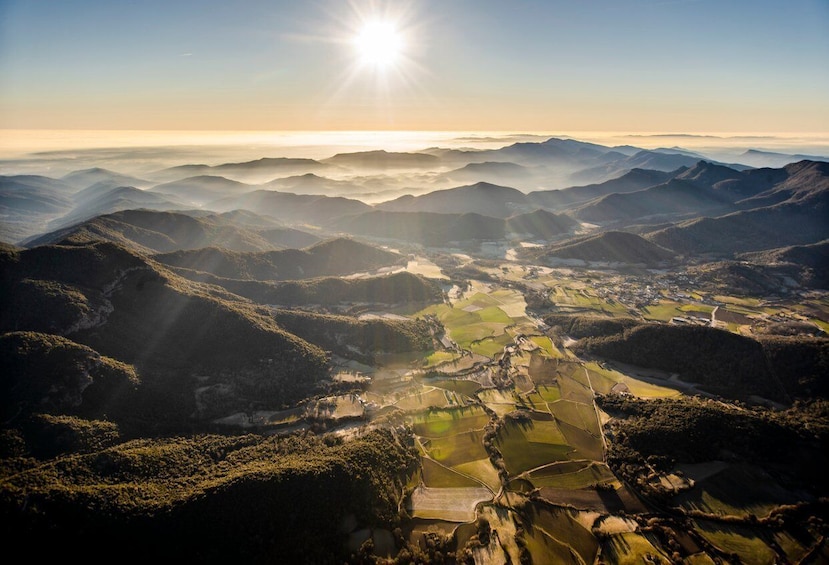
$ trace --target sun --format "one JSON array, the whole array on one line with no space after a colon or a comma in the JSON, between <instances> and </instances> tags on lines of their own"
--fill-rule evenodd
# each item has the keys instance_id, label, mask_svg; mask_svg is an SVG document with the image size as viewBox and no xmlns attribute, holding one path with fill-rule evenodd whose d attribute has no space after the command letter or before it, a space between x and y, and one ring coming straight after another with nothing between
<instances>
[{"instance_id":1,"label":"sun","mask_svg":"<svg viewBox=\"0 0 829 565\"><path fill-rule=\"evenodd\" d=\"M398 62L404 47L403 36L393 23L380 21L366 22L354 38L354 42L360 63L382 70L393 66Z\"/></svg>"}]
</instances>

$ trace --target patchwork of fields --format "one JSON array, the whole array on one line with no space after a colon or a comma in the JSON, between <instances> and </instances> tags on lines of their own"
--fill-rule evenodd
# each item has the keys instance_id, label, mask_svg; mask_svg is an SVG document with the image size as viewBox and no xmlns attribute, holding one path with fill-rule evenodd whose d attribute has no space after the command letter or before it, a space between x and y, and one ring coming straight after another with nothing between
<instances>
[{"instance_id":1,"label":"patchwork of fields","mask_svg":"<svg viewBox=\"0 0 829 565\"><path fill-rule=\"evenodd\" d=\"M645 399L678 398L682 388L662 375L579 359L566 348L554 342L528 313L521 292L473 281L454 301L426 309L416 315L434 315L443 324L455 350L429 353L412 382L420 389L395 403L407 412L421 456L421 469L406 505L412 520L409 539L417 541L428 531L454 537L459 552L465 547L475 562L489 563L518 562L525 553L535 562L592 563L598 560L611 563L640 563L643 556L651 555L651 562L668 562L676 549L634 517L652 510L605 463L607 444L603 428L611 418L597 407L594 396L620 394ZM715 466L683 469L658 480L685 491L670 502L676 508L724 516L765 515L781 505L793 502L796 496L747 467ZM678 534L685 563L714 563L704 544L720 553L736 554L746 563L765 562L776 553L755 533L737 527L698 521L698 534ZM630 315L628 306L603 296L576 279L563 286L552 274L542 275L533 282L552 290L550 298L564 309L595 311L607 315ZM710 316L714 308L702 303L699 295L681 303L662 296L655 305L642 308L642 318L668 320L677 316ZM804 555L811 540L783 532L773 541L793 558ZM522 266L491 271L506 281L519 280L527 273ZM728 310L759 313L759 305L728 303ZM748 482L756 486L738 497L736 484Z\"/></svg>"},{"instance_id":2,"label":"patchwork of fields","mask_svg":"<svg viewBox=\"0 0 829 565\"><path fill-rule=\"evenodd\" d=\"M528 556L535 563L640 563L643 555L665 564L681 553L683 564L714 563L712 556L737 555L744 563L771 563L782 554L793 563L804 557L817 542L812 530L780 530L770 539L766 531L729 521L765 518L779 508L802 500L756 467L716 461L680 465L668 472L654 472L647 482L674 493L664 502L673 512L695 516L690 532L674 531L668 538L643 517L654 509L607 465L609 416L596 405L597 394L650 400L680 398L693 387L658 371L578 357L539 320L528 314L524 293L506 285L523 283L549 291L549 298L562 312L586 312L608 316L630 316L630 305L614 299L573 272L511 265L488 271L505 285L473 281L447 302L405 315L412 317L434 316L446 330L435 350L382 356L375 367L341 359L336 380L367 386L362 393L326 397L288 411L236 415L225 423L235 425L255 421L277 431L305 429L308 420L340 422L340 434L359 433L357 423L405 425L414 435L421 468L412 476L401 508L409 518L403 522L407 539L422 546L435 536L452 540L458 554L480 563L518 562ZM678 317L711 317L715 310L700 293L683 300L657 293L650 304L639 307L640 318L666 321ZM717 295L721 312L738 313L742 318L724 316L728 329L741 332L740 320L770 314L772 309L755 301ZM408 266L434 275L437 266L422 258Z\"/></svg>"}]
</instances>

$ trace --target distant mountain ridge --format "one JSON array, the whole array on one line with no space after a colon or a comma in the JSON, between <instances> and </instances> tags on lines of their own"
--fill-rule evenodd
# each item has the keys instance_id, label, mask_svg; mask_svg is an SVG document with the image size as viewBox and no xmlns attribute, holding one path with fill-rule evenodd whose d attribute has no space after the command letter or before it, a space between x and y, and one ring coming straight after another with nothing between
<instances>
[{"instance_id":1,"label":"distant mountain ridge","mask_svg":"<svg viewBox=\"0 0 829 565\"><path fill-rule=\"evenodd\" d=\"M204 204L231 194L239 194L257 189L254 185L238 182L221 176L199 175L173 181L153 186L150 191L169 195L182 200L200 204Z\"/></svg>"},{"instance_id":2,"label":"distant mountain ridge","mask_svg":"<svg viewBox=\"0 0 829 565\"><path fill-rule=\"evenodd\" d=\"M475 184L442 190L434 191L421 196L405 196L376 205L375 208L386 211L401 212L464 213L474 213L486 216L505 218L519 211L528 211L525 194L515 188L500 186L485 182L479 182Z\"/></svg>"},{"instance_id":3,"label":"distant mountain ridge","mask_svg":"<svg viewBox=\"0 0 829 565\"><path fill-rule=\"evenodd\" d=\"M829 161L829 157L825 156L794 154L789 154L752 149L751 148L738 157L741 163L754 167L783 167L789 164L804 160L817 161Z\"/></svg>"},{"instance_id":4,"label":"distant mountain ridge","mask_svg":"<svg viewBox=\"0 0 829 565\"><path fill-rule=\"evenodd\" d=\"M374 210L359 215L345 217L335 222L331 227L353 234L422 244L427 246L444 247L469 242L478 242L490 240L502 240L508 236L535 239L560 238L578 226L578 222L566 216L541 210L523 214L516 214L504 219L473 213L401 212Z\"/></svg>"},{"instance_id":5,"label":"distant mountain ridge","mask_svg":"<svg viewBox=\"0 0 829 565\"><path fill-rule=\"evenodd\" d=\"M612 193L585 204L576 209L573 214L584 221L604 223L610 222L621 223L655 218L661 221L673 217L709 215L715 216L743 209L758 208L782 202L793 198L824 191L829 184L826 167L819 163L805 162L789 165L783 169L761 169L740 171L705 161L700 161L692 167L679 172L664 183L628 193Z\"/></svg>"},{"instance_id":6,"label":"distant mountain ridge","mask_svg":"<svg viewBox=\"0 0 829 565\"><path fill-rule=\"evenodd\" d=\"M323 163L349 167L389 169L422 168L439 165L440 159L432 155L421 153L389 152L385 150L366 151L349 153L340 153L322 161Z\"/></svg>"},{"instance_id":7,"label":"distant mountain ridge","mask_svg":"<svg viewBox=\"0 0 829 565\"><path fill-rule=\"evenodd\" d=\"M66 213L72 209L71 193L76 189L63 181L39 175L12 175L10 176L0 176L0 239L10 243L19 241L47 229L48 222Z\"/></svg>"},{"instance_id":8,"label":"distant mountain ridge","mask_svg":"<svg viewBox=\"0 0 829 565\"><path fill-rule=\"evenodd\" d=\"M31 247L50 244L85 244L103 240L119 243L145 253L162 252L184 249L196 249L213 245L239 251L260 251L272 249L277 246L265 233L243 228L220 216L195 217L182 213L146 210L125 210L93 218L73 226L54 231L25 241L24 245Z\"/></svg>"},{"instance_id":9,"label":"distant mountain ridge","mask_svg":"<svg viewBox=\"0 0 829 565\"><path fill-rule=\"evenodd\" d=\"M527 198L530 202L549 209L561 209L577 203L584 202L603 196L615 193L626 193L650 187L664 182L685 170L685 166L676 170L668 172L634 168L620 177L596 184L571 187L558 190L546 190L534 191L527 194Z\"/></svg>"},{"instance_id":10,"label":"distant mountain ridge","mask_svg":"<svg viewBox=\"0 0 829 565\"><path fill-rule=\"evenodd\" d=\"M304 249L291 249L253 253L249 252L243 253L209 247L189 251L181 250L152 256L157 261L168 266L209 273L218 277L234 279L266 281L273 280L303 279L324 276L346 275L400 263L404 256L346 238L339 238L320 242Z\"/></svg>"},{"instance_id":11,"label":"distant mountain ridge","mask_svg":"<svg viewBox=\"0 0 829 565\"><path fill-rule=\"evenodd\" d=\"M829 238L829 164L804 161L789 165L781 170L764 170L748 171L749 175L763 174L771 177L771 187L752 197L736 203L738 207L742 205L745 209L715 217L703 217L691 219L645 235L649 240L684 254L712 253L721 255L775 248L790 245L803 245L813 243Z\"/></svg>"},{"instance_id":12,"label":"distant mountain ridge","mask_svg":"<svg viewBox=\"0 0 829 565\"><path fill-rule=\"evenodd\" d=\"M295 174L317 171L324 171L330 167L316 160L305 158L266 157L244 162L227 163L216 165L192 164L175 166L155 172L153 177L172 181L187 177L205 175L214 176L227 174L231 176L235 175L248 180L261 182L276 175Z\"/></svg>"},{"instance_id":13,"label":"distant mountain ridge","mask_svg":"<svg viewBox=\"0 0 829 565\"><path fill-rule=\"evenodd\" d=\"M257 190L234 197L228 197L212 202L210 208L222 211L241 209L250 210L261 214L265 214L286 222L295 223L304 222L318 225L328 223L334 218L361 213L370 210L370 206L358 200L341 197L334 197L315 195L301 195L270 190Z\"/></svg>"},{"instance_id":14,"label":"distant mountain ridge","mask_svg":"<svg viewBox=\"0 0 829 565\"><path fill-rule=\"evenodd\" d=\"M75 171L62 176L61 180L77 189L83 189L98 183L105 183L111 186L131 186L141 188L152 186L152 182L99 167Z\"/></svg>"}]
</instances>

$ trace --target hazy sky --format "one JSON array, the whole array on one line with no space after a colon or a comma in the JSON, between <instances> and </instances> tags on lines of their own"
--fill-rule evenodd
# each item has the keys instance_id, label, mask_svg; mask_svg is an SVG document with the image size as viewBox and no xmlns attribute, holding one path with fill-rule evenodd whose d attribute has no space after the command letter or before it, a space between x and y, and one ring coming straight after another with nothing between
<instances>
[{"instance_id":1,"label":"hazy sky","mask_svg":"<svg viewBox=\"0 0 829 565\"><path fill-rule=\"evenodd\" d=\"M376 129L556 131L829 132L829 0L445 0L393 1L235 0L0 0L0 128L303 130ZM387 68L365 64L353 43L365 22L385 21L398 30L401 53Z\"/></svg>"}]
</instances>

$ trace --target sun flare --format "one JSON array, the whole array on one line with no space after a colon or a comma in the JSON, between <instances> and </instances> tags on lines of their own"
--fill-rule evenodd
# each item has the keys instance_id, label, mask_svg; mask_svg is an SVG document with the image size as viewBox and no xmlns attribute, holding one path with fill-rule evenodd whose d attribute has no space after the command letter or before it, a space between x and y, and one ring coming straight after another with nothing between
<instances>
[{"instance_id":1,"label":"sun flare","mask_svg":"<svg viewBox=\"0 0 829 565\"><path fill-rule=\"evenodd\" d=\"M395 65L401 55L404 44L401 34L394 24L387 22L376 21L365 24L353 40L361 63L381 69L387 68Z\"/></svg>"}]
</instances>

